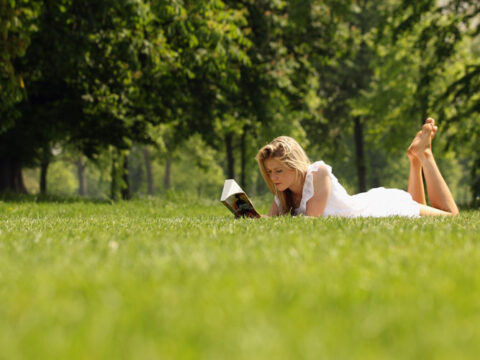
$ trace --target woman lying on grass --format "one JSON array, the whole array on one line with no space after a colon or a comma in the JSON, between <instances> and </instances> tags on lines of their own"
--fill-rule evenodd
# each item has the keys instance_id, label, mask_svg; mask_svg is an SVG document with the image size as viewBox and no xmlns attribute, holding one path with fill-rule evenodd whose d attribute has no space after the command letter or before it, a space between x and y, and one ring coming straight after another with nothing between
<instances>
[{"instance_id":1,"label":"woman lying on grass","mask_svg":"<svg viewBox=\"0 0 480 360\"><path fill-rule=\"evenodd\" d=\"M256 157L263 177L275 197L268 214L270 216L289 214L293 215L363 217L410 216L408 217L450 215L457 215L459 211L451 193L436 164L431 147L431 142L437 130L434 119L429 118L415 137L407 152L410 162L410 171L407 192L397 189L374 188L367 192L350 196L332 173L332 169L322 161L311 163L302 147L292 138L284 136L278 137L259 151ZM422 168L425 178L429 197L432 207L426 205L422 173Z\"/></svg>"}]
</instances>

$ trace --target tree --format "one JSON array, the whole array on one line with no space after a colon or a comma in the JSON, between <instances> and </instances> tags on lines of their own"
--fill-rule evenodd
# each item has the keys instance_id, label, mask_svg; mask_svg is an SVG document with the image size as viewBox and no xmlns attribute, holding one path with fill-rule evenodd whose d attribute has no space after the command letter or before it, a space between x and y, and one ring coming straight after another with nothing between
<instances>
[{"instance_id":1,"label":"tree","mask_svg":"<svg viewBox=\"0 0 480 360\"><path fill-rule=\"evenodd\" d=\"M478 20L480 9L477 1L471 0L435 2L427 0L415 1L404 0L398 10L397 14L403 14L393 26L394 40L401 41L402 37L409 36L413 38L419 63L416 67L418 72L417 91L413 94L415 102L411 108L424 119L428 113L436 113L442 118L444 131L448 134L447 148L454 149L460 154L464 154L471 158L472 192L474 202L480 190L479 180L480 164L478 156L471 156L479 152L477 136L480 123L480 108L478 100L480 95L480 71L478 37L480 33L480 24Z\"/></svg>"},{"instance_id":2,"label":"tree","mask_svg":"<svg viewBox=\"0 0 480 360\"><path fill-rule=\"evenodd\" d=\"M14 63L18 58L23 56L30 43L30 36L36 31L35 20L38 14L39 6L37 2L13 0L8 1L2 0L0 4L0 47L2 51L0 55L0 90L2 94L0 102L0 191L7 190L21 192L25 192L21 170L20 160L25 154L19 149L9 147L6 141L5 132L12 128L20 115L14 106L24 98L24 82L23 75L15 70Z\"/></svg>"}]
</instances>

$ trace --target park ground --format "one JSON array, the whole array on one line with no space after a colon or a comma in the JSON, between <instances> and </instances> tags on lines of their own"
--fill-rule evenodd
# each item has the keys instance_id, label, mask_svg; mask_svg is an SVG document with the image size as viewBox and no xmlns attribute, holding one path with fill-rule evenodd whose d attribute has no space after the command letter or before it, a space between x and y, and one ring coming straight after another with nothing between
<instances>
[{"instance_id":1,"label":"park ground","mask_svg":"<svg viewBox=\"0 0 480 360\"><path fill-rule=\"evenodd\" d=\"M178 197L167 200L149 199L115 203L73 201L41 202L30 199L0 201L0 359L386 359L477 359L480 349L480 212L469 210L454 218L420 218L353 219L289 217L235 220L219 202ZM268 203L262 201L260 208L265 211Z\"/></svg>"}]
</instances>

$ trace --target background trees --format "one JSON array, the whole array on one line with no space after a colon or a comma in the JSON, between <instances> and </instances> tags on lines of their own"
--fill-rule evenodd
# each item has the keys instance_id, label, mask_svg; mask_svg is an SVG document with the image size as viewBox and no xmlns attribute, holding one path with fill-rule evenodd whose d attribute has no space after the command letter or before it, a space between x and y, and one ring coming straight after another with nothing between
<instances>
[{"instance_id":1,"label":"background trees","mask_svg":"<svg viewBox=\"0 0 480 360\"><path fill-rule=\"evenodd\" d=\"M480 192L478 148L479 44L479 8L475 1L362 1L228 0L151 2L147 0L131 1L26 0L22 1L0 1L0 75L2 96L0 100L0 191L47 191L50 164L61 159L75 163L80 193L128 198L133 193L153 194L175 185L192 190L181 178L191 170L197 175L192 181L198 193L213 192L224 176L234 177L251 192L265 190L255 169L254 156L257 149L272 138L281 134L293 135L306 145L311 155L333 161L337 172L351 191L384 184L402 186L406 164L402 160L404 148L417 127L427 115L437 116L444 132L437 149L449 155L450 176L470 185L472 196ZM470 177L461 175L469 168Z\"/></svg>"}]
</instances>

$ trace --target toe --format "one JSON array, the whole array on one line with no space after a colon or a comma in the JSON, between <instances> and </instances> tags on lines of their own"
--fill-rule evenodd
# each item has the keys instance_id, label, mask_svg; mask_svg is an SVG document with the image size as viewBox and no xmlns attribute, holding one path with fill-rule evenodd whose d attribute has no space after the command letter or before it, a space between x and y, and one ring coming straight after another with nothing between
<instances>
[{"instance_id":1,"label":"toe","mask_svg":"<svg viewBox=\"0 0 480 360\"><path fill-rule=\"evenodd\" d=\"M433 126L432 125L431 123L427 123L423 125L422 128L422 132L428 132L432 131Z\"/></svg>"}]
</instances>

